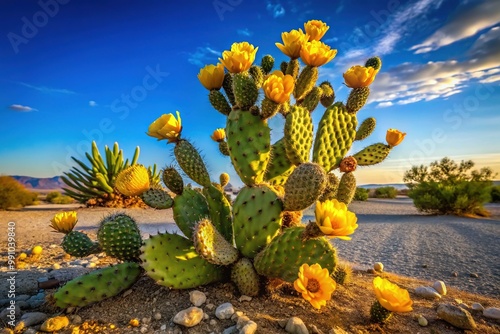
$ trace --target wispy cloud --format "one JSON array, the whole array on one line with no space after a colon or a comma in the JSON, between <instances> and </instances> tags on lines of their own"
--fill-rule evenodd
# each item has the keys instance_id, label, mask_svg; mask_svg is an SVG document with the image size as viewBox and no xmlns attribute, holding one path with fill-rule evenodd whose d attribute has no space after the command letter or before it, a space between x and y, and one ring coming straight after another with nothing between
<instances>
[{"instance_id":1,"label":"wispy cloud","mask_svg":"<svg viewBox=\"0 0 500 334\"><path fill-rule=\"evenodd\" d=\"M188 53L188 62L194 65L199 66L204 66L208 63L212 63L216 61L219 57L221 57L222 52L220 52L208 46L204 46L206 47L197 47L195 52L191 53Z\"/></svg>"},{"instance_id":2,"label":"wispy cloud","mask_svg":"<svg viewBox=\"0 0 500 334\"><path fill-rule=\"evenodd\" d=\"M247 28L243 29L239 29L237 30L237 34L241 36L249 37L253 35L253 32L251 31Z\"/></svg>"},{"instance_id":3,"label":"wispy cloud","mask_svg":"<svg viewBox=\"0 0 500 334\"><path fill-rule=\"evenodd\" d=\"M268 1L266 7L267 11L275 18L281 17L285 15L286 12L282 4L279 2L274 3L270 1Z\"/></svg>"},{"instance_id":4,"label":"wispy cloud","mask_svg":"<svg viewBox=\"0 0 500 334\"><path fill-rule=\"evenodd\" d=\"M43 93L52 94L54 93L59 94L76 94L76 92L67 89L55 88L43 86L37 86L22 82L18 82L18 84L41 92Z\"/></svg>"},{"instance_id":5,"label":"wispy cloud","mask_svg":"<svg viewBox=\"0 0 500 334\"><path fill-rule=\"evenodd\" d=\"M18 104L13 104L8 107L8 108L14 111L19 112L26 112L39 111L36 109L31 107Z\"/></svg>"},{"instance_id":6,"label":"wispy cloud","mask_svg":"<svg viewBox=\"0 0 500 334\"><path fill-rule=\"evenodd\" d=\"M95 107L99 104L95 103L97 102L92 100L90 101L89 102L89 106L91 107Z\"/></svg>"},{"instance_id":7,"label":"wispy cloud","mask_svg":"<svg viewBox=\"0 0 500 334\"><path fill-rule=\"evenodd\" d=\"M474 3L472 6L464 6L461 11L457 14L444 26L436 31L421 43L409 48L417 54L426 53L475 35L482 30L495 25L500 22L500 1L494 0L486 0Z\"/></svg>"}]
</instances>

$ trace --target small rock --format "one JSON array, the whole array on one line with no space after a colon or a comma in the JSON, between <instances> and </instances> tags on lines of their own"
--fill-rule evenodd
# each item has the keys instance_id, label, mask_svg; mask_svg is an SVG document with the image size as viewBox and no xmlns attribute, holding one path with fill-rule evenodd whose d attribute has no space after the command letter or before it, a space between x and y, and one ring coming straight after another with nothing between
<instances>
[{"instance_id":1,"label":"small rock","mask_svg":"<svg viewBox=\"0 0 500 334\"><path fill-rule=\"evenodd\" d=\"M180 325L187 327L191 327L195 326L200 323L203 318L204 313L202 309L197 307L191 307L177 313L174 317L173 322Z\"/></svg>"},{"instance_id":2,"label":"small rock","mask_svg":"<svg viewBox=\"0 0 500 334\"><path fill-rule=\"evenodd\" d=\"M245 324L251 320L246 316L242 315L243 316L238 317L236 325L237 329L239 330L244 327Z\"/></svg>"},{"instance_id":3,"label":"small rock","mask_svg":"<svg viewBox=\"0 0 500 334\"><path fill-rule=\"evenodd\" d=\"M243 295L239 298L239 302L247 301L251 301L252 299L252 297L244 295Z\"/></svg>"},{"instance_id":4,"label":"small rock","mask_svg":"<svg viewBox=\"0 0 500 334\"><path fill-rule=\"evenodd\" d=\"M215 305L210 303L208 304L207 305L206 303L205 308L210 311L214 309L215 307Z\"/></svg>"},{"instance_id":5,"label":"small rock","mask_svg":"<svg viewBox=\"0 0 500 334\"><path fill-rule=\"evenodd\" d=\"M69 316L71 324L74 325L79 325L83 323L83 322L82 318L78 315L74 314Z\"/></svg>"},{"instance_id":6,"label":"small rock","mask_svg":"<svg viewBox=\"0 0 500 334\"><path fill-rule=\"evenodd\" d=\"M154 319L156 320L160 320L162 317L161 313L158 312L154 314Z\"/></svg>"},{"instance_id":7,"label":"small rock","mask_svg":"<svg viewBox=\"0 0 500 334\"><path fill-rule=\"evenodd\" d=\"M237 330L235 325L230 327L229 327L223 330L222 334L230 334L237 333Z\"/></svg>"},{"instance_id":8,"label":"small rock","mask_svg":"<svg viewBox=\"0 0 500 334\"><path fill-rule=\"evenodd\" d=\"M147 325L150 324L151 320L151 317L145 317L141 319L142 323Z\"/></svg>"},{"instance_id":9,"label":"small rock","mask_svg":"<svg viewBox=\"0 0 500 334\"><path fill-rule=\"evenodd\" d=\"M52 269L57 270L61 268L61 265L59 263L55 263L52 265Z\"/></svg>"},{"instance_id":10,"label":"small rock","mask_svg":"<svg viewBox=\"0 0 500 334\"><path fill-rule=\"evenodd\" d=\"M24 334L36 334L38 333L36 329L34 328L30 328L26 329L23 333Z\"/></svg>"},{"instance_id":11,"label":"small rock","mask_svg":"<svg viewBox=\"0 0 500 334\"><path fill-rule=\"evenodd\" d=\"M211 326L215 326L217 324L217 320L213 319L212 318L209 322L209 323Z\"/></svg>"},{"instance_id":12,"label":"small rock","mask_svg":"<svg viewBox=\"0 0 500 334\"><path fill-rule=\"evenodd\" d=\"M70 314L72 314L76 309L76 307L68 307L67 309L66 307L65 313Z\"/></svg>"},{"instance_id":13,"label":"small rock","mask_svg":"<svg viewBox=\"0 0 500 334\"><path fill-rule=\"evenodd\" d=\"M68 317L64 316L55 316L57 317L50 318L45 321L41 326L40 330L46 332L54 332L62 329L68 326L70 322Z\"/></svg>"},{"instance_id":14,"label":"small rock","mask_svg":"<svg viewBox=\"0 0 500 334\"><path fill-rule=\"evenodd\" d=\"M167 326L168 325L164 324L160 326L160 330L163 331L165 331L167 327Z\"/></svg>"},{"instance_id":15,"label":"small rock","mask_svg":"<svg viewBox=\"0 0 500 334\"><path fill-rule=\"evenodd\" d=\"M24 295L20 295L15 298L16 301L26 301L31 298L31 296L26 294L22 294Z\"/></svg>"},{"instance_id":16,"label":"small rock","mask_svg":"<svg viewBox=\"0 0 500 334\"><path fill-rule=\"evenodd\" d=\"M30 304L28 302L24 301L18 301L20 302L16 302L16 305L22 310L30 308Z\"/></svg>"},{"instance_id":17,"label":"small rock","mask_svg":"<svg viewBox=\"0 0 500 334\"><path fill-rule=\"evenodd\" d=\"M458 272L452 272L451 275L453 277L458 277Z\"/></svg>"},{"instance_id":18,"label":"small rock","mask_svg":"<svg viewBox=\"0 0 500 334\"><path fill-rule=\"evenodd\" d=\"M0 321L7 323L10 321L14 321L20 317L21 311L20 307L18 305L12 304L7 307L1 312L0 313Z\"/></svg>"},{"instance_id":19,"label":"small rock","mask_svg":"<svg viewBox=\"0 0 500 334\"><path fill-rule=\"evenodd\" d=\"M477 328L474 320L469 312L459 307L449 304L440 304L437 309L437 313L438 317L444 320L454 326L458 328L471 330Z\"/></svg>"},{"instance_id":20,"label":"small rock","mask_svg":"<svg viewBox=\"0 0 500 334\"><path fill-rule=\"evenodd\" d=\"M145 326L143 326L140 328L140 332L142 333L146 333L148 330L149 329Z\"/></svg>"},{"instance_id":21,"label":"small rock","mask_svg":"<svg viewBox=\"0 0 500 334\"><path fill-rule=\"evenodd\" d=\"M238 334L254 334L257 330L258 326L256 325L258 324L253 321L247 321L244 326L239 330Z\"/></svg>"},{"instance_id":22,"label":"small rock","mask_svg":"<svg viewBox=\"0 0 500 334\"><path fill-rule=\"evenodd\" d=\"M476 273L470 273L470 277L475 278L479 278L479 275Z\"/></svg>"},{"instance_id":23,"label":"small rock","mask_svg":"<svg viewBox=\"0 0 500 334\"><path fill-rule=\"evenodd\" d=\"M483 316L487 318L493 319L500 320L500 308L492 307L490 307L483 310Z\"/></svg>"},{"instance_id":24,"label":"small rock","mask_svg":"<svg viewBox=\"0 0 500 334\"><path fill-rule=\"evenodd\" d=\"M373 269L377 272L383 272L384 268L384 267L383 263L379 262L376 262L373 267Z\"/></svg>"},{"instance_id":25,"label":"small rock","mask_svg":"<svg viewBox=\"0 0 500 334\"><path fill-rule=\"evenodd\" d=\"M131 294L133 291L132 289L129 289L125 291L122 295L122 297L125 297Z\"/></svg>"},{"instance_id":26,"label":"small rock","mask_svg":"<svg viewBox=\"0 0 500 334\"><path fill-rule=\"evenodd\" d=\"M233 305L230 303L223 303L216 308L215 313L215 314L217 318L222 320L225 319L230 319L232 315L233 315L235 311Z\"/></svg>"},{"instance_id":27,"label":"small rock","mask_svg":"<svg viewBox=\"0 0 500 334\"><path fill-rule=\"evenodd\" d=\"M203 319L206 320L208 320L210 318L208 314L206 313L203 314Z\"/></svg>"},{"instance_id":28,"label":"small rock","mask_svg":"<svg viewBox=\"0 0 500 334\"><path fill-rule=\"evenodd\" d=\"M320 328L319 330L316 325L312 324L310 326L312 334L324 334L322 330L321 332Z\"/></svg>"},{"instance_id":29,"label":"small rock","mask_svg":"<svg viewBox=\"0 0 500 334\"><path fill-rule=\"evenodd\" d=\"M89 268L94 268L98 265L94 262L91 262L89 263L84 267Z\"/></svg>"},{"instance_id":30,"label":"small rock","mask_svg":"<svg viewBox=\"0 0 500 334\"><path fill-rule=\"evenodd\" d=\"M53 249L54 248L58 247L58 245L56 244L53 244L49 245L49 248Z\"/></svg>"},{"instance_id":31,"label":"small rock","mask_svg":"<svg viewBox=\"0 0 500 334\"><path fill-rule=\"evenodd\" d=\"M207 298L205 294L203 292L196 290L189 292L191 302L194 306L198 307L202 305L206 302Z\"/></svg>"},{"instance_id":32,"label":"small rock","mask_svg":"<svg viewBox=\"0 0 500 334\"><path fill-rule=\"evenodd\" d=\"M350 334L350 333L346 331L339 327L335 327L331 329L328 334Z\"/></svg>"},{"instance_id":33,"label":"small rock","mask_svg":"<svg viewBox=\"0 0 500 334\"><path fill-rule=\"evenodd\" d=\"M285 331L292 334L309 334L309 332L303 321L300 318L296 317L293 317L289 318L285 327Z\"/></svg>"},{"instance_id":34,"label":"small rock","mask_svg":"<svg viewBox=\"0 0 500 334\"><path fill-rule=\"evenodd\" d=\"M422 264L421 267L424 268L428 268L428 265L426 264Z\"/></svg>"},{"instance_id":35,"label":"small rock","mask_svg":"<svg viewBox=\"0 0 500 334\"><path fill-rule=\"evenodd\" d=\"M447 289L445 283L442 281L436 281L435 283L434 281L433 287L439 294L443 295L443 296L447 294Z\"/></svg>"},{"instance_id":36,"label":"small rock","mask_svg":"<svg viewBox=\"0 0 500 334\"><path fill-rule=\"evenodd\" d=\"M420 326L425 327L428 325L428 321L427 320L424 316L420 315L418 318L418 322Z\"/></svg>"},{"instance_id":37,"label":"small rock","mask_svg":"<svg viewBox=\"0 0 500 334\"><path fill-rule=\"evenodd\" d=\"M457 306L465 310L469 311L471 310L469 306L468 305L464 303L461 303Z\"/></svg>"},{"instance_id":38,"label":"small rock","mask_svg":"<svg viewBox=\"0 0 500 334\"><path fill-rule=\"evenodd\" d=\"M20 332L27 327L32 326L39 324L43 322L48 318L47 314L40 312L31 312L23 314L20 320L16 325L13 331Z\"/></svg>"},{"instance_id":39,"label":"small rock","mask_svg":"<svg viewBox=\"0 0 500 334\"><path fill-rule=\"evenodd\" d=\"M484 310L484 307L479 303L474 303L471 305L471 309L474 311L478 311L479 312Z\"/></svg>"},{"instance_id":40,"label":"small rock","mask_svg":"<svg viewBox=\"0 0 500 334\"><path fill-rule=\"evenodd\" d=\"M427 299L433 300L434 299L440 299L441 297L441 295L434 289L430 287L428 287L420 286L415 289L415 294L420 297Z\"/></svg>"}]
</instances>

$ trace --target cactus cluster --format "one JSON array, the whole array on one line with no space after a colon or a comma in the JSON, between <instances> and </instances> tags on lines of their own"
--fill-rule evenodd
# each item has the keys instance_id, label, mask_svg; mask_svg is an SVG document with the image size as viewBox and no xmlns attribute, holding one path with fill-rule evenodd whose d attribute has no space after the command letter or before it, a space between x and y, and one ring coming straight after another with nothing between
<instances>
[{"instance_id":1,"label":"cactus cluster","mask_svg":"<svg viewBox=\"0 0 500 334\"><path fill-rule=\"evenodd\" d=\"M174 220L182 234L159 234L141 242L134 221L119 215L103 219L98 234L100 248L123 261L141 260L141 267L159 284L170 288L185 289L219 281L230 277L243 295L258 296L266 278L277 278L292 284L303 266L314 266L312 273L327 270L331 276L321 282L345 284L351 276L347 266L337 266L337 253L329 239L334 238L348 239L357 227L355 214L347 210L356 189L355 171L358 165L365 166L382 162L397 143L372 144L359 152L349 155L353 142L366 139L375 129L375 120L370 117L358 123L357 113L367 101L369 86L382 66L379 57L369 58L364 66L354 66L344 73L345 84L352 89L346 102L336 101L332 84L326 81L318 83L319 67L332 60L338 51L319 41L328 28L322 21L311 21L305 24L306 34L301 29L282 34L283 44L276 44L290 59L273 72L274 60L269 54L263 57L260 65L254 64L257 48L247 42L234 43L229 51L224 51L219 65L207 65L197 77L209 91L208 98L213 107L226 118L225 126L214 131L212 138L217 142L223 157L229 156L234 169L244 185L233 201L223 191L229 179L226 173L220 174L219 183L212 181L199 151L183 136L180 115L162 115L149 126L148 135L172 143L177 164L184 173L201 188L186 187L179 172L174 166L163 169L163 182L175 196L155 185L144 191L139 188L132 172L120 186L125 189L129 181L130 192L140 196L146 204L156 209L172 208ZM272 144L269 120L273 117L284 117L283 136ZM316 204L316 222L302 223L303 211ZM315 132L311 113L324 108ZM324 305L315 301L312 306Z\"/></svg>"}]
</instances>

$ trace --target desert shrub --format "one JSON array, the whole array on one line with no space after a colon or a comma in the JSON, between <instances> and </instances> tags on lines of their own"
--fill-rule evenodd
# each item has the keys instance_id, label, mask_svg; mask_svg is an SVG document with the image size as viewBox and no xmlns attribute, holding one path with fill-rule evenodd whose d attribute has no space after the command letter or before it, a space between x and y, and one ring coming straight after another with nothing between
<instances>
[{"instance_id":1,"label":"desert shrub","mask_svg":"<svg viewBox=\"0 0 500 334\"><path fill-rule=\"evenodd\" d=\"M491 202L500 202L500 186L493 186L491 190Z\"/></svg>"},{"instance_id":2,"label":"desert shrub","mask_svg":"<svg viewBox=\"0 0 500 334\"><path fill-rule=\"evenodd\" d=\"M57 191L52 191L54 192L49 192L46 196L46 201L52 203L52 201L54 198L62 196L62 194L61 193Z\"/></svg>"},{"instance_id":3,"label":"desert shrub","mask_svg":"<svg viewBox=\"0 0 500 334\"><path fill-rule=\"evenodd\" d=\"M391 186L386 186L388 187L384 187L376 188L374 193L374 197L377 198L396 198L398 191L397 193L397 189Z\"/></svg>"},{"instance_id":4,"label":"desert shrub","mask_svg":"<svg viewBox=\"0 0 500 334\"><path fill-rule=\"evenodd\" d=\"M491 169L486 167L479 170L472 170L474 163L471 161L463 161L459 164L448 158L443 158L442 160L431 163L429 167L423 165L419 166L413 166L411 170L405 172L404 179L410 190L408 196L412 198L416 207L420 211L434 214L479 215L484 215L488 213L482 206L490 200L491 186L491 179L494 175Z\"/></svg>"},{"instance_id":5,"label":"desert shrub","mask_svg":"<svg viewBox=\"0 0 500 334\"><path fill-rule=\"evenodd\" d=\"M358 187L357 186L353 200L358 201L366 201L368 198L369 190L364 188Z\"/></svg>"},{"instance_id":6,"label":"desert shrub","mask_svg":"<svg viewBox=\"0 0 500 334\"><path fill-rule=\"evenodd\" d=\"M65 195L63 195L59 192L58 191L54 191L47 194L46 199L47 202L54 204L68 204L76 202L74 200L74 199L69 196Z\"/></svg>"},{"instance_id":7,"label":"desert shrub","mask_svg":"<svg viewBox=\"0 0 500 334\"><path fill-rule=\"evenodd\" d=\"M36 200L38 195L25 189L22 185L13 178L9 176L0 176L0 209L15 209L34 204Z\"/></svg>"}]
</instances>

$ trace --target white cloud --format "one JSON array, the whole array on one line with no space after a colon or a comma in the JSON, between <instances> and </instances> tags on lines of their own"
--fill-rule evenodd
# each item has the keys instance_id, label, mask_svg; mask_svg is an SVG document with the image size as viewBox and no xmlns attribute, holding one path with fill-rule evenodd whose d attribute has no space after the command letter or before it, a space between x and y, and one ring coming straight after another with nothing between
<instances>
[{"instance_id":1,"label":"white cloud","mask_svg":"<svg viewBox=\"0 0 500 334\"><path fill-rule=\"evenodd\" d=\"M218 57L221 57L222 53L208 46L203 47L197 47L195 52L191 53L188 53L188 62L192 64L197 66L202 67L209 63L213 63L217 61Z\"/></svg>"},{"instance_id":2,"label":"white cloud","mask_svg":"<svg viewBox=\"0 0 500 334\"><path fill-rule=\"evenodd\" d=\"M90 101L89 102L89 106L91 107L95 107L99 104L95 103L97 102L92 100Z\"/></svg>"},{"instance_id":3,"label":"white cloud","mask_svg":"<svg viewBox=\"0 0 500 334\"><path fill-rule=\"evenodd\" d=\"M253 35L253 32L251 31L247 28L243 29L239 29L237 30L237 34L242 36L249 37Z\"/></svg>"},{"instance_id":4,"label":"white cloud","mask_svg":"<svg viewBox=\"0 0 500 334\"><path fill-rule=\"evenodd\" d=\"M26 112L39 111L36 109L28 106L24 106L19 104L14 104L9 106L9 109L19 112Z\"/></svg>"},{"instance_id":5,"label":"white cloud","mask_svg":"<svg viewBox=\"0 0 500 334\"><path fill-rule=\"evenodd\" d=\"M44 93L52 94L50 93L65 94L76 94L76 92L67 89L55 88L48 87L44 86L37 86L29 84L23 82L19 82L17 83L21 85Z\"/></svg>"},{"instance_id":6,"label":"white cloud","mask_svg":"<svg viewBox=\"0 0 500 334\"><path fill-rule=\"evenodd\" d=\"M391 102L390 101L386 102L382 102L377 105L376 108L382 108L389 107L395 105Z\"/></svg>"},{"instance_id":7,"label":"white cloud","mask_svg":"<svg viewBox=\"0 0 500 334\"><path fill-rule=\"evenodd\" d=\"M270 1L268 1L266 7L267 11L275 18L281 17L285 15L286 12L283 6L278 2L274 4Z\"/></svg>"},{"instance_id":8,"label":"white cloud","mask_svg":"<svg viewBox=\"0 0 500 334\"><path fill-rule=\"evenodd\" d=\"M500 22L500 1L496 0L486 0L477 2L472 6L464 6L460 12L456 15L444 26L436 31L429 37L420 44L414 46L409 50L415 50L415 54L426 53L475 35L482 30L492 26Z\"/></svg>"}]
</instances>

